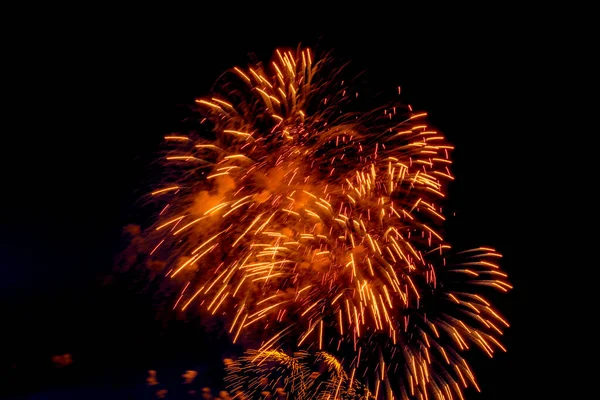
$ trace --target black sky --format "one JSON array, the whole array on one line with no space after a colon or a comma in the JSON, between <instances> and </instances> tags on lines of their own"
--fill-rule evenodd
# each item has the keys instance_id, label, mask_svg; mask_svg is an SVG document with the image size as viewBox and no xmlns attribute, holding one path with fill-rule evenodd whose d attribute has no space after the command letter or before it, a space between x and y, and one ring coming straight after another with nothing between
<instances>
[{"instance_id":1,"label":"black sky","mask_svg":"<svg viewBox=\"0 0 600 400\"><path fill-rule=\"evenodd\" d=\"M3 275L0 281L0 298L11 345L1 369L22 383L23 371L44 375L49 355L70 352L106 373L100 366L117 357L121 366L145 369L138 357L152 345L160 355L170 352L153 329L152 315L144 304L120 304L99 288L102 275L109 272L121 243L122 225L141 221L135 203L146 192L147 168L164 135L176 129L184 106L205 93L220 73L231 66L245 64L251 52L266 61L276 47L303 45L333 50L340 58L352 61L353 68L366 71L365 80L379 90L394 90L398 85L414 107L428 111L432 122L456 145L454 173L457 177L450 194L457 216L449 225L450 235L463 246L492 245L505 255L502 263L516 289L497 303L513 325L504 339L510 352L491 361L475 361L484 392L473 399L505 399L533 388L525 384L533 357L529 348L535 328L530 307L533 273L530 268L524 233L531 225L521 210L523 165L527 165L526 143L535 142L536 129L523 114L533 100L531 84L536 72L532 66L541 38L509 10L482 10L478 18L429 19L427 15L381 9L368 16L343 17L335 24L311 10L305 20L286 23L286 16L229 19L226 13L183 13L173 18L152 20L139 16L61 22L36 31L35 39L11 45L12 88L16 89L12 128L5 133L3 165L5 190L0 248ZM53 385L48 378L30 389L42 391ZM183 334L194 347L194 333ZM80 376L67 382L84 382ZM180 343L172 353L185 349ZM154 362L161 357L147 357Z\"/></svg>"}]
</instances>

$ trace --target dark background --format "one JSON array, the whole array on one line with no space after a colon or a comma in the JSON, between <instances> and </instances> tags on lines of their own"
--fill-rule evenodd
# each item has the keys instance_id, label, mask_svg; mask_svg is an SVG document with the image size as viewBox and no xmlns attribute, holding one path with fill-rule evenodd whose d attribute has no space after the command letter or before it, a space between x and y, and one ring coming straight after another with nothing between
<instances>
[{"instance_id":1,"label":"dark background","mask_svg":"<svg viewBox=\"0 0 600 400\"><path fill-rule=\"evenodd\" d=\"M429 111L430 119L456 145L452 205L457 214L448 225L448 233L459 247L490 245L505 255L502 263L516 289L496 302L512 324L503 341L509 351L491 361L472 354L482 394L467 393L474 399L526 398L541 390L531 371L536 369L538 324L531 305L535 275L529 242L535 222L525 210L529 194L537 190L530 177L540 171L530 156L530 147L542 135L536 122L537 62L546 50L548 37L543 29L532 25L530 17L506 8L457 12L461 17L432 17L421 12L383 8L349 16L328 14L299 3L284 13L270 7L234 17L222 10L186 10L159 18L136 13L118 18L121 12L81 13L77 19L38 16L25 19L8 37L6 62L11 71L5 82L11 93L10 121L3 135L2 224L0 228L0 301L4 349L0 358L1 392L33 398L88 398L108 394L116 398L125 393L138 393L132 386L143 386L146 369L157 368L175 377L186 369L207 369L205 382L211 384L220 367L209 366L224 355L220 339L205 334L193 323L156 321L151 299L120 285L106 285L117 253L123 247L122 228L127 223L145 223L137 202L147 192L148 168L163 136L177 129L185 105L207 92L215 79L228 67L247 64L250 52L267 61L276 47L303 45L332 50L359 71L366 70L365 83L381 90L393 90L400 85L404 96L415 108ZM72 353L74 364L64 370L52 367L52 355Z\"/></svg>"}]
</instances>

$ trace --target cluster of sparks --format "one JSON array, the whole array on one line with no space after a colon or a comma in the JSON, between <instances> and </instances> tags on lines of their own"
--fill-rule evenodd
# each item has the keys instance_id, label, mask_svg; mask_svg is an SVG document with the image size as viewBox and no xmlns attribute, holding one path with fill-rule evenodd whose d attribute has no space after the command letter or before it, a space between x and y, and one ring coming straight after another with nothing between
<instances>
[{"instance_id":1,"label":"cluster of sparks","mask_svg":"<svg viewBox=\"0 0 600 400\"><path fill-rule=\"evenodd\" d=\"M172 181L151 193L165 203L153 232L158 236L152 253L171 260L166 276L181 287L174 307L183 311L197 306L225 320L234 343L246 336L260 336L261 345L254 357L287 357L280 348L345 355L343 362L352 379L367 382L375 397L461 399L467 386L478 388L473 372L460 353L474 344L490 356L498 349L505 351L497 338L508 324L476 288L484 286L505 292L511 288L496 262L502 255L487 247L454 253L441 232L446 217L442 207L448 183L454 179L450 170L452 148L443 135L426 125L426 113L414 112L410 106L394 105L363 113L344 111L359 96L321 61L315 63L309 49L276 52L273 63L230 70L211 97L196 100L204 125L214 137L197 137L191 133L168 135L166 160L173 165ZM295 376L302 376L302 367L295 364Z\"/></svg>"},{"instance_id":2,"label":"cluster of sparks","mask_svg":"<svg viewBox=\"0 0 600 400\"><path fill-rule=\"evenodd\" d=\"M298 351L291 356L281 350L269 350L265 351L247 350L245 355L234 361L227 363L227 381L229 389L239 398L264 398L274 395L278 398L310 399L321 400L329 399L370 400L374 399L373 394L352 376L348 376L339 360L334 356L326 352L318 352L314 355L305 351Z\"/></svg>"}]
</instances>

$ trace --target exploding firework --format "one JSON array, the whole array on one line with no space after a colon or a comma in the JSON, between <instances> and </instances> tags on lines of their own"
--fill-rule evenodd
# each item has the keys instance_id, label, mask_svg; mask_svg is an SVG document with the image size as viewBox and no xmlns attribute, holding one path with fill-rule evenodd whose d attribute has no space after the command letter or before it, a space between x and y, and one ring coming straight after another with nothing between
<instances>
[{"instance_id":1,"label":"exploding firework","mask_svg":"<svg viewBox=\"0 0 600 400\"><path fill-rule=\"evenodd\" d=\"M313 399L331 399L335 398L344 399L367 400L374 398L367 388L363 387L353 376L349 377L338 359L326 352L318 352L314 355L304 351L298 351L292 357L281 350L271 350L263 351L249 350L238 360L228 362L226 369L228 375L226 379L230 390L238 397L251 399L272 396L276 398Z\"/></svg>"},{"instance_id":2,"label":"exploding firework","mask_svg":"<svg viewBox=\"0 0 600 400\"><path fill-rule=\"evenodd\" d=\"M226 363L227 376L226 381L229 389L234 393L244 395L241 397L253 398L260 396L264 397L265 393L274 394L288 394L294 398L308 398L311 385L311 376L312 372L306 362L306 353L300 352L293 357L279 350L258 351L249 349L241 359Z\"/></svg>"},{"instance_id":3,"label":"exploding firework","mask_svg":"<svg viewBox=\"0 0 600 400\"><path fill-rule=\"evenodd\" d=\"M375 396L461 398L463 389L478 384L462 353L473 344L491 356L498 349L504 350L497 338L508 325L481 293L486 287L504 292L511 288L495 261L501 256L494 249L483 247L456 254L441 233L445 218L442 206L448 183L454 179L450 170L452 145L426 123L426 114L397 103L366 112L356 112L358 94L325 59L315 62L309 49L276 52L273 63L229 70L218 82L211 97L195 100L201 117L197 130L165 137L171 176L151 194L163 203L159 221L152 229L156 244L150 254L168 261L167 279L180 287L174 307L181 310L199 309L224 320L234 342L255 336L261 344L258 352L307 350L346 355L340 359L351 376L368 384Z\"/></svg>"}]
</instances>

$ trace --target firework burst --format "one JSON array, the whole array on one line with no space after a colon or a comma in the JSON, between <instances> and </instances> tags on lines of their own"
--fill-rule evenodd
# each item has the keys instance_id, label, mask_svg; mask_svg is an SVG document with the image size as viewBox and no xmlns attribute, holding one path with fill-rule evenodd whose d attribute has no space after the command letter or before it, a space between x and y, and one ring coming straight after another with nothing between
<instances>
[{"instance_id":1,"label":"firework burst","mask_svg":"<svg viewBox=\"0 0 600 400\"><path fill-rule=\"evenodd\" d=\"M310 50L300 49L295 52L277 51L271 64L232 69L222 76L210 97L196 100L204 135L193 132L166 136L170 181L151 193L164 204L153 233L157 243L150 254L168 260L167 279L181 287L174 306L182 311L198 307L225 320L233 341L246 337L259 337L259 353L305 349L347 355L341 362L353 378L367 383L376 396L411 398L462 398L463 388L478 385L461 352L475 345L491 356L498 349L505 350L496 338L508 324L479 292L486 287L505 292L510 288L496 262L500 255L494 249L483 247L460 253L452 252L441 231L445 218L442 206L448 182L454 180L450 170L452 145L426 122L426 113L413 111L409 105L393 104L364 113L352 111L359 95L324 61L314 62Z\"/></svg>"},{"instance_id":2,"label":"firework burst","mask_svg":"<svg viewBox=\"0 0 600 400\"><path fill-rule=\"evenodd\" d=\"M248 350L240 359L235 361L231 360L226 364L228 388L240 398L264 398L269 395L278 398L309 399L331 399L336 398L343 399L368 400L374 398L367 388L363 387L354 376L348 376L339 360L334 356L326 352L318 352L314 354L304 351L298 351L292 357L281 350L270 350L264 351Z\"/></svg>"}]
</instances>

